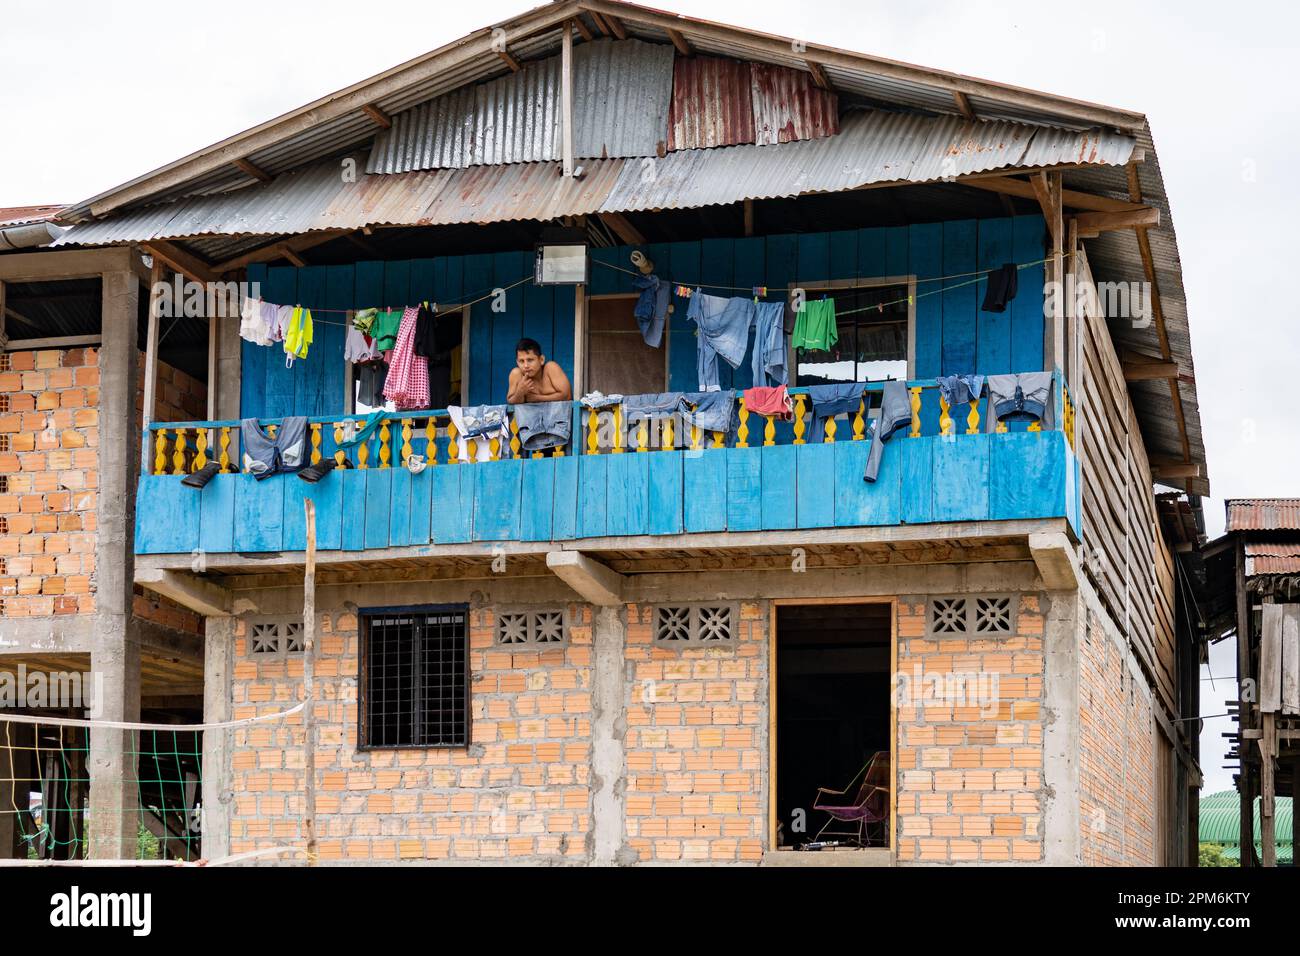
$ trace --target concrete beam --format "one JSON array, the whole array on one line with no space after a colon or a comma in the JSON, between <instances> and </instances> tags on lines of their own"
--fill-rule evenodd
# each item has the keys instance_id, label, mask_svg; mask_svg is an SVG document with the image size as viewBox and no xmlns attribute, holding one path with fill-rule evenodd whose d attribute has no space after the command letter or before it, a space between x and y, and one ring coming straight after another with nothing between
<instances>
[{"instance_id":1,"label":"concrete beam","mask_svg":"<svg viewBox=\"0 0 1300 956\"><path fill-rule=\"evenodd\" d=\"M1074 590L1078 588L1081 576L1076 555L1068 537L1063 532L1039 532L1029 535L1030 553L1048 590Z\"/></svg>"},{"instance_id":2,"label":"concrete beam","mask_svg":"<svg viewBox=\"0 0 1300 956\"><path fill-rule=\"evenodd\" d=\"M0 256L0 281L13 282L46 281L74 278L97 278L105 272L134 270L133 256L138 263L138 255L133 249L121 248L104 249L44 251Z\"/></svg>"},{"instance_id":3,"label":"concrete beam","mask_svg":"<svg viewBox=\"0 0 1300 956\"><path fill-rule=\"evenodd\" d=\"M547 565L552 571L586 600L593 604L604 607L613 607L622 603L622 595L627 578L580 552L568 551L552 551L547 554Z\"/></svg>"},{"instance_id":4,"label":"concrete beam","mask_svg":"<svg viewBox=\"0 0 1300 956\"><path fill-rule=\"evenodd\" d=\"M137 569L135 577L136 583L204 616L227 616L231 614L232 600L231 592L209 581L176 570L148 569Z\"/></svg>"}]
</instances>

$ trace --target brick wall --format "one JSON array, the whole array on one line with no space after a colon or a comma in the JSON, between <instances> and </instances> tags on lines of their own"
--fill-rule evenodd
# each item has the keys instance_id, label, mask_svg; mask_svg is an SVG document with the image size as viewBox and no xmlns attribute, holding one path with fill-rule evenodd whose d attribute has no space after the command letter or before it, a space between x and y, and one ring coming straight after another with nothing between
<instances>
[{"instance_id":1,"label":"brick wall","mask_svg":"<svg viewBox=\"0 0 1300 956\"><path fill-rule=\"evenodd\" d=\"M1014 633L994 636L927 635L924 600L900 598L897 617L899 673L911 676L985 675L983 687L990 688L995 674L997 694L986 704L968 699L965 704L925 700L923 707L901 700L898 709L897 838L898 860L940 863L1031 862L1043 859L1043 615L1038 595L1020 595Z\"/></svg>"},{"instance_id":2,"label":"brick wall","mask_svg":"<svg viewBox=\"0 0 1300 956\"><path fill-rule=\"evenodd\" d=\"M1100 616L1089 610L1087 630L1079 636L1079 761L1081 849L1084 865L1155 865L1155 777L1154 722L1149 690L1135 683L1122 647L1108 635Z\"/></svg>"},{"instance_id":3,"label":"brick wall","mask_svg":"<svg viewBox=\"0 0 1300 956\"><path fill-rule=\"evenodd\" d=\"M541 651L513 651L494 647L494 614L487 609L470 612L472 744L468 749L357 750L358 621L354 613L333 611L322 615L318 655L317 832L321 859L382 860L462 859L561 861L586 856L591 808L591 615L588 607L574 606L567 646ZM302 727L297 717L233 732L231 852L300 841L303 782ZM269 661L248 656L246 622L236 622L233 710L235 719L287 709L301 696L302 655Z\"/></svg>"},{"instance_id":4,"label":"brick wall","mask_svg":"<svg viewBox=\"0 0 1300 956\"><path fill-rule=\"evenodd\" d=\"M22 618L93 613L94 596L99 419L99 350L89 349L17 351L0 355L0 616ZM206 406L205 385L164 364L159 370L160 419L189 420L203 417ZM136 590L136 616L195 633L202 633L202 619L177 604ZM142 408L142 391L136 408Z\"/></svg>"},{"instance_id":5,"label":"brick wall","mask_svg":"<svg viewBox=\"0 0 1300 956\"><path fill-rule=\"evenodd\" d=\"M741 604L740 621L729 646L666 646L653 642L652 607L629 605L625 657L630 666L626 746L627 773L626 810L628 844L640 861L759 861L766 838L767 720L768 601Z\"/></svg>"}]
</instances>

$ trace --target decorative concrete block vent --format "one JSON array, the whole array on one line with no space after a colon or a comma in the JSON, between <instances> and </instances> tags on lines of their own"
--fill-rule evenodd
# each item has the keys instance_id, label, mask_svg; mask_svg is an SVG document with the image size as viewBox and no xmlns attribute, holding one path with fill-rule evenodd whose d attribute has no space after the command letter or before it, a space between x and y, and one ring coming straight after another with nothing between
<instances>
[{"instance_id":1,"label":"decorative concrete block vent","mask_svg":"<svg viewBox=\"0 0 1300 956\"><path fill-rule=\"evenodd\" d=\"M929 600L927 610L927 625L930 635L1009 635L1015 632L1015 615L1016 599L1011 595L935 597Z\"/></svg>"},{"instance_id":2,"label":"decorative concrete block vent","mask_svg":"<svg viewBox=\"0 0 1300 956\"><path fill-rule=\"evenodd\" d=\"M262 619L248 621L248 653L254 657L264 658L303 652L303 621L292 619Z\"/></svg>"},{"instance_id":3,"label":"decorative concrete block vent","mask_svg":"<svg viewBox=\"0 0 1300 956\"><path fill-rule=\"evenodd\" d=\"M566 612L561 608L543 609L528 609L498 610L496 617L495 642L498 646L522 647L549 647L566 645L568 638Z\"/></svg>"},{"instance_id":4,"label":"decorative concrete block vent","mask_svg":"<svg viewBox=\"0 0 1300 956\"><path fill-rule=\"evenodd\" d=\"M669 605L656 607L654 613L655 643L663 646L713 644L732 641L734 629L739 617L737 608L732 604L718 605Z\"/></svg>"}]
</instances>

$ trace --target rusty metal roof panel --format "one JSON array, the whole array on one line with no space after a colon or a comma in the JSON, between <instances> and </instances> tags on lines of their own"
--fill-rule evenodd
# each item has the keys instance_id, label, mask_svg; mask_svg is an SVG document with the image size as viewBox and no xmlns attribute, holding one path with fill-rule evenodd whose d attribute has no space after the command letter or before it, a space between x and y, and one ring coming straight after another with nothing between
<instances>
[{"instance_id":1,"label":"rusty metal roof panel","mask_svg":"<svg viewBox=\"0 0 1300 956\"><path fill-rule=\"evenodd\" d=\"M1227 518L1226 531L1253 531L1300 530L1300 499L1231 499L1226 502Z\"/></svg>"},{"instance_id":2,"label":"rusty metal roof panel","mask_svg":"<svg viewBox=\"0 0 1300 956\"><path fill-rule=\"evenodd\" d=\"M751 67L749 62L717 57L677 57L674 67L671 105L668 123L668 149L674 151L754 143L755 136Z\"/></svg>"},{"instance_id":3,"label":"rusty metal roof panel","mask_svg":"<svg viewBox=\"0 0 1300 956\"><path fill-rule=\"evenodd\" d=\"M34 205L30 206L0 208L0 226L31 224L48 221L56 216L64 207L60 205Z\"/></svg>"},{"instance_id":4,"label":"rusty metal roof panel","mask_svg":"<svg viewBox=\"0 0 1300 956\"><path fill-rule=\"evenodd\" d=\"M1300 541L1279 543L1245 542L1246 575L1273 574L1293 574L1300 573Z\"/></svg>"},{"instance_id":5,"label":"rusty metal roof panel","mask_svg":"<svg viewBox=\"0 0 1300 956\"><path fill-rule=\"evenodd\" d=\"M751 69L755 141L759 145L774 145L834 135L839 130L838 99L834 92L818 88L809 73L800 70L754 62Z\"/></svg>"}]
</instances>

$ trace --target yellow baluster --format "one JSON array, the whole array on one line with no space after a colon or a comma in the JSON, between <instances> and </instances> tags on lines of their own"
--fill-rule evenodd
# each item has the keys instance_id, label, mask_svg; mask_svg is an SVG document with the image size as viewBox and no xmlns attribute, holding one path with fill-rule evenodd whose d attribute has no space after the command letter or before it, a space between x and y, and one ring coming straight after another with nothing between
<instances>
[{"instance_id":1,"label":"yellow baluster","mask_svg":"<svg viewBox=\"0 0 1300 956\"><path fill-rule=\"evenodd\" d=\"M1007 423L1004 421L999 421L995 429L995 433L1008 433L1009 429Z\"/></svg>"},{"instance_id":2,"label":"yellow baluster","mask_svg":"<svg viewBox=\"0 0 1300 956\"><path fill-rule=\"evenodd\" d=\"M672 417L663 419L662 433L662 441L661 446L663 450L668 451L673 450L675 437L673 427L673 421Z\"/></svg>"},{"instance_id":3,"label":"yellow baluster","mask_svg":"<svg viewBox=\"0 0 1300 956\"><path fill-rule=\"evenodd\" d=\"M495 461L499 460L500 444L500 439L493 432L493 437L489 439L488 448L490 461Z\"/></svg>"},{"instance_id":4,"label":"yellow baluster","mask_svg":"<svg viewBox=\"0 0 1300 956\"><path fill-rule=\"evenodd\" d=\"M219 439L220 447L220 455L219 460L222 474L231 470L229 455L229 448L231 440L231 429L227 426L223 426L220 430L220 435Z\"/></svg>"},{"instance_id":5,"label":"yellow baluster","mask_svg":"<svg viewBox=\"0 0 1300 956\"><path fill-rule=\"evenodd\" d=\"M400 453L399 465L403 465L408 462L413 452L411 441L413 430L411 418L404 418L402 421L402 428L401 430L403 441Z\"/></svg>"},{"instance_id":6,"label":"yellow baluster","mask_svg":"<svg viewBox=\"0 0 1300 956\"><path fill-rule=\"evenodd\" d=\"M720 448L724 447L724 432L715 430L713 434L712 448Z\"/></svg>"},{"instance_id":7,"label":"yellow baluster","mask_svg":"<svg viewBox=\"0 0 1300 956\"><path fill-rule=\"evenodd\" d=\"M560 445L554 448L552 453L552 457L565 457L565 451L564 446Z\"/></svg>"},{"instance_id":8,"label":"yellow baluster","mask_svg":"<svg viewBox=\"0 0 1300 956\"><path fill-rule=\"evenodd\" d=\"M614 429L613 441L614 443L613 451L616 455L624 452L622 407L621 404L613 406L612 412Z\"/></svg>"},{"instance_id":9,"label":"yellow baluster","mask_svg":"<svg viewBox=\"0 0 1300 956\"><path fill-rule=\"evenodd\" d=\"M358 470L368 470L369 448L370 441L369 438L365 441L360 443L357 447Z\"/></svg>"},{"instance_id":10,"label":"yellow baluster","mask_svg":"<svg viewBox=\"0 0 1300 956\"><path fill-rule=\"evenodd\" d=\"M750 413L742 396L739 405L739 424L737 434L737 447L744 448L748 447L747 441L749 433L748 420Z\"/></svg>"},{"instance_id":11,"label":"yellow baluster","mask_svg":"<svg viewBox=\"0 0 1300 956\"><path fill-rule=\"evenodd\" d=\"M920 437L921 433L921 423L920 418L921 396L922 389L919 385L909 388L911 395L911 401L912 421L910 433L910 437Z\"/></svg>"},{"instance_id":12,"label":"yellow baluster","mask_svg":"<svg viewBox=\"0 0 1300 956\"><path fill-rule=\"evenodd\" d=\"M940 392L940 406L941 412L939 422L941 435L946 436L952 434L952 431L954 423L949 413L949 407L947 401Z\"/></svg>"},{"instance_id":13,"label":"yellow baluster","mask_svg":"<svg viewBox=\"0 0 1300 956\"><path fill-rule=\"evenodd\" d=\"M509 445L512 453L512 457L519 458L522 444L518 436L519 428L517 421L513 415L510 417L510 429L511 437Z\"/></svg>"},{"instance_id":14,"label":"yellow baluster","mask_svg":"<svg viewBox=\"0 0 1300 956\"><path fill-rule=\"evenodd\" d=\"M804 421L804 415L806 394L801 393L794 396L794 424L793 426L794 436L793 444L800 445L805 444L804 435L806 427Z\"/></svg>"},{"instance_id":15,"label":"yellow baluster","mask_svg":"<svg viewBox=\"0 0 1300 956\"><path fill-rule=\"evenodd\" d=\"M691 450L700 450L700 443L702 435L702 431L699 426L692 422L690 430L690 446ZM693 413L698 406L692 404L691 409Z\"/></svg>"},{"instance_id":16,"label":"yellow baluster","mask_svg":"<svg viewBox=\"0 0 1300 956\"><path fill-rule=\"evenodd\" d=\"M599 455L599 412L595 409L590 409L588 413L588 418L587 453L589 455Z\"/></svg>"},{"instance_id":17,"label":"yellow baluster","mask_svg":"<svg viewBox=\"0 0 1300 956\"><path fill-rule=\"evenodd\" d=\"M765 415L766 423L764 431L764 440L763 444L766 446L771 446L775 444L775 417L771 415Z\"/></svg>"},{"instance_id":18,"label":"yellow baluster","mask_svg":"<svg viewBox=\"0 0 1300 956\"><path fill-rule=\"evenodd\" d=\"M322 455L321 451L322 437L322 427L320 423L313 423L310 425L311 435L311 449L310 463L313 464L320 462Z\"/></svg>"},{"instance_id":19,"label":"yellow baluster","mask_svg":"<svg viewBox=\"0 0 1300 956\"><path fill-rule=\"evenodd\" d=\"M1026 430L1030 432L1041 432L1041 421L1034 421L1028 425Z\"/></svg>"},{"instance_id":20,"label":"yellow baluster","mask_svg":"<svg viewBox=\"0 0 1300 956\"><path fill-rule=\"evenodd\" d=\"M195 470L201 470L208 462L206 451L207 449L208 433L206 429L198 429L196 436L196 455L194 465Z\"/></svg>"},{"instance_id":21,"label":"yellow baluster","mask_svg":"<svg viewBox=\"0 0 1300 956\"><path fill-rule=\"evenodd\" d=\"M647 419L643 417L638 423L637 430L637 446L636 451L640 453L648 451L648 428Z\"/></svg>"},{"instance_id":22,"label":"yellow baluster","mask_svg":"<svg viewBox=\"0 0 1300 956\"><path fill-rule=\"evenodd\" d=\"M469 462L473 463L477 461L478 451L478 439L471 437L465 438L466 454Z\"/></svg>"},{"instance_id":23,"label":"yellow baluster","mask_svg":"<svg viewBox=\"0 0 1300 956\"><path fill-rule=\"evenodd\" d=\"M969 413L967 417L967 423L968 427L966 433L969 435L974 435L979 433L979 428L980 418L978 397L969 401Z\"/></svg>"},{"instance_id":24,"label":"yellow baluster","mask_svg":"<svg viewBox=\"0 0 1300 956\"><path fill-rule=\"evenodd\" d=\"M449 421L447 426L448 442L448 463L455 464L459 463L459 450L457 440L457 430L453 421Z\"/></svg>"},{"instance_id":25,"label":"yellow baluster","mask_svg":"<svg viewBox=\"0 0 1300 956\"><path fill-rule=\"evenodd\" d=\"M155 454L154 473L157 475L162 475L166 473L166 430L160 428L155 431Z\"/></svg>"},{"instance_id":26,"label":"yellow baluster","mask_svg":"<svg viewBox=\"0 0 1300 956\"><path fill-rule=\"evenodd\" d=\"M437 430L435 417L431 415L426 420L425 430L426 452L427 465L435 465L437 462Z\"/></svg>"},{"instance_id":27,"label":"yellow baluster","mask_svg":"<svg viewBox=\"0 0 1300 956\"><path fill-rule=\"evenodd\" d=\"M864 439L865 431L865 420L866 402L865 393L859 404L859 408L855 414L853 422L853 430L852 441L860 441Z\"/></svg>"},{"instance_id":28,"label":"yellow baluster","mask_svg":"<svg viewBox=\"0 0 1300 956\"><path fill-rule=\"evenodd\" d=\"M381 421L380 436L380 444L379 455L380 463L379 468L384 469L390 467L391 451L391 433L389 425L389 420L385 419Z\"/></svg>"},{"instance_id":29,"label":"yellow baluster","mask_svg":"<svg viewBox=\"0 0 1300 956\"><path fill-rule=\"evenodd\" d=\"M344 440L344 430L343 423L339 422L334 422L334 439L336 447L334 458L337 466L342 467L346 457L345 451L339 447Z\"/></svg>"},{"instance_id":30,"label":"yellow baluster","mask_svg":"<svg viewBox=\"0 0 1300 956\"><path fill-rule=\"evenodd\" d=\"M173 474L185 474L185 457L186 443L185 430L181 429L175 429L175 437L173 459Z\"/></svg>"}]
</instances>

